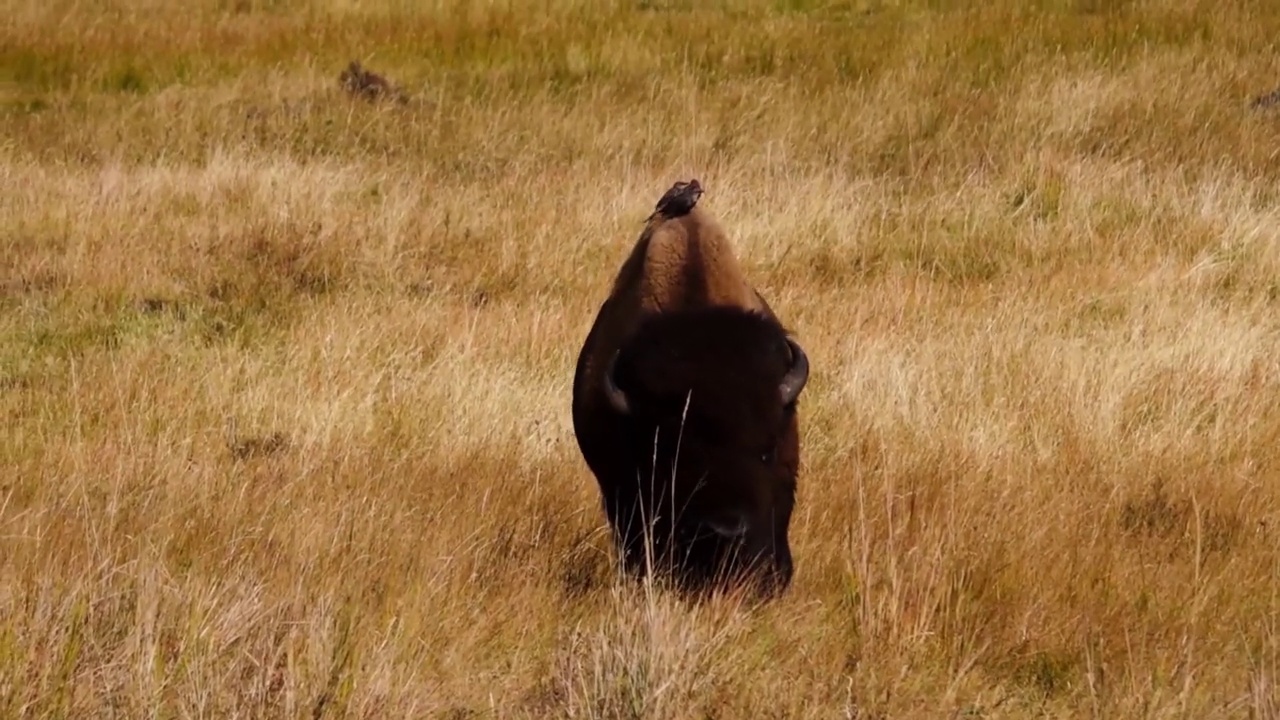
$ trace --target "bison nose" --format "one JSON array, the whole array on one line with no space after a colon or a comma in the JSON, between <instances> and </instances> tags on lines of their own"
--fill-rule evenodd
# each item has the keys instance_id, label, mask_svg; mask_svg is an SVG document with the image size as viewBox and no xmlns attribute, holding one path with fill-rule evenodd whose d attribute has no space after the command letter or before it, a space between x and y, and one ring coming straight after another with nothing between
<instances>
[{"instance_id":1,"label":"bison nose","mask_svg":"<svg viewBox=\"0 0 1280 720\"><path fill-rule=\"evenodd\" d=\"M750 528L750 524L745 516L740 514L729 514L710 520L707 523L711 530L721 537L728 540L739 540L747 534Z\"/></svg>"}]
</instances>

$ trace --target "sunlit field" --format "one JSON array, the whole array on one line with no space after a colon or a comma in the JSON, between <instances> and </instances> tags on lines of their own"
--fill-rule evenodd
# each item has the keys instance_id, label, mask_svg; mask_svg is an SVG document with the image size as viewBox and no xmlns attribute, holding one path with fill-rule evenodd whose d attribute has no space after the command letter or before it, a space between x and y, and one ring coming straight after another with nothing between
<instances>
[{"instance_id":1,"label":"sunlit field","mask_svg":"<svg viewBox=\"0 0 1280 720\"><path fill-rule=\"evenodd\" d=\"M1276 718L1280 703L1280 103L1252 102L1280 87L1280 4L1258 1L628 0L294 2L283 0L14 0L0 25L0 717L94 718ZM619 577L595 483L577 449L569 413L574 360L598 308L658 197L675 181L697 177L754 283L808 352L813 372L799 404L803 458L791 535L797 575L783 598L757 605L731 595L696 603ZM352 59L387 77L402 101L354 98L338 79Z\"/></svg>"}]
</instances>

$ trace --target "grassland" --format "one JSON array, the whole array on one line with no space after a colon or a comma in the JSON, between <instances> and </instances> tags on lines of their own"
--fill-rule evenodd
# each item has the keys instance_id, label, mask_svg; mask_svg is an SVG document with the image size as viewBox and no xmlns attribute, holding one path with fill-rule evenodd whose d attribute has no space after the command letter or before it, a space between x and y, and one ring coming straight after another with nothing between
<instances>
[{"instance_id":1,"label":"grassland","mask_svg":"<svg viewBox=\"0 0 1280 720\"><path fill-rule=\"evenodd\" d=\"M1280 85L1280 5L1166 0L967 3L919 0L374 2L14 0L0 36L0 717L859 718L1276 718L1280 701L1280 110L1250 109L1249 100ZM804 461L792 540L798 575L786 598L760 607L722 599L694 606L616 578L594 484L578 454L568 418L573 359L611 279L657 197L674 180L696 175L709 189L703 202L729 229L751 276L805 345L815 369L802 405ZM357 57L408 91L405 105L356 102L338 90L337 74Z\"/></svg>"}]
</instances>

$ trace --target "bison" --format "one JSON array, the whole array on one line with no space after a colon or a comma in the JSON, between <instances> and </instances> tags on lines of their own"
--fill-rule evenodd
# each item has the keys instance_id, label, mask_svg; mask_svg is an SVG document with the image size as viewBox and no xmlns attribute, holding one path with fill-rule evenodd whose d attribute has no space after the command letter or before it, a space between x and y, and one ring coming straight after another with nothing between
<instances>
[{"instance_id":1,"label":"bison","mask_svg":"<svg viewBox=\"0 0 1280 720\"><path fill-rule=\"evenodd\" d=\"M743 581L767 593L780 592L790 584L793 568L788 539L800 452L796 406L809 374L808 357L747 280L723 229L697 202L704 190L695 180L674 185L659 201L599 311L578 356L573 383L572 419L579 448L599 487L604 509L625 568L636 576L658 571L684 589L696 591Z\"/></svg>"}]
</instances>

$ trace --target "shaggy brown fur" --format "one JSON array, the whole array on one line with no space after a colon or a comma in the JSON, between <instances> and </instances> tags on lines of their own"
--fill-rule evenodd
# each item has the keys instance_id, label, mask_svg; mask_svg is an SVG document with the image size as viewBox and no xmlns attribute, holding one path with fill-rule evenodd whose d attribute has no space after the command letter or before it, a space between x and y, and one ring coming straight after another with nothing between
<instances>
[{"instance_id":1,"label":"shaggy brown fur","mask_svg":"<svg viewBox=\"0 0 1280 720\"><path fill-rule=\"evenodd\" d=\"M672 186L658 203L634 247L615 278L610 295L602 305L579 354L574 381L573 417L577 439L585 460L599 482L616 540L630 542L617 519L624 509L609 506L620 479L637 472L639 458L622 451L638 433L647 433L652 444L652 428L634 417L622 418L607 394L605 377L615 357L627 357L629 344L649 317L678 318L692 313L700 317L703 311L720 310L744 313L777 328L779 336L785 335L771 308L747 280L725 231L706 210L696 204L703 190L697 180ZM725 363L736 355L756 353L759 349L738 338L718 355L704 349L697 351L707 358L704 362ZM704 370L700 393L719 394L717 378L730 368ZM753 380L741 380L730 394L750 395L761 391L751 383L768 383L768 373L756 373ZM714 461L708 472L724 474L733 462ZM702 332L716 333L716 323L733 321L702 319ZM744 488L758 480L736 476L721 483L741 482ZM723 429L713 422L695 431L713 434ZM762 392L776 396L776 384ZM785 575L789 578L790 559L787 555ZM650 392L642 382L639 393Z\"/></svg>"},{"instance_id":2,"label":"shaggy brown fur","mask_svg":"<svg viewBox=\"0 0 1280 720\"><path fill-rule=\"evenodd\" d=\"M352 60L340 75L339 80L343 89L352 95L371 101L386 99L391 99L401 103L407 102L407 98L402 91L394 86L382 76L366 69L358 61Z\"/></svg>"}]
</instances>

